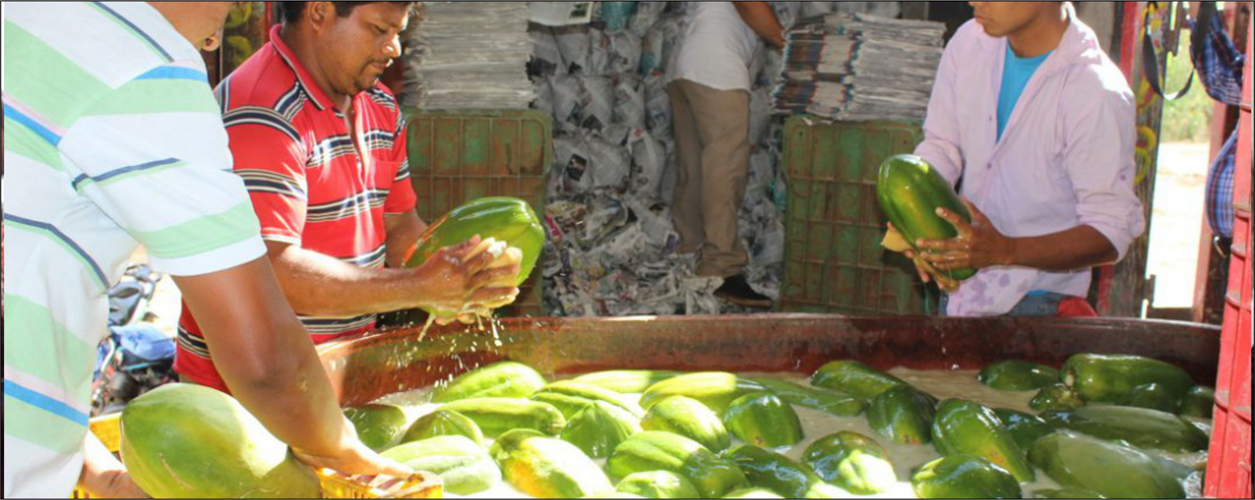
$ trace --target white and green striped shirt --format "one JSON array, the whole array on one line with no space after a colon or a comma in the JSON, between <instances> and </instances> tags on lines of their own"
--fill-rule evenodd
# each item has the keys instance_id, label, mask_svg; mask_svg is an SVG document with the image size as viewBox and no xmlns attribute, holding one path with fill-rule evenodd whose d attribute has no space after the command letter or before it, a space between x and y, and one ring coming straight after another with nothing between
<instances>
[{"instance_id":1,"label":"white and green striped shirt","mask_svg":"<svg viewBox=\"0 0 1255 500\"><path fill-rule=\"evenodd\" d=\"M5 235L4 270L4 497L68 497L79 476L89 411L89 393L97 342L106 334L108 286L117 280L129 255L142 243L158 268L173 275L194 276L225 270L263 256L258 223L241 180L233 174L226 136L200 54L161 14L145 3L30 3L4 4L3 65L4 145L3 222Z\"/></svg>"}]
</instances>

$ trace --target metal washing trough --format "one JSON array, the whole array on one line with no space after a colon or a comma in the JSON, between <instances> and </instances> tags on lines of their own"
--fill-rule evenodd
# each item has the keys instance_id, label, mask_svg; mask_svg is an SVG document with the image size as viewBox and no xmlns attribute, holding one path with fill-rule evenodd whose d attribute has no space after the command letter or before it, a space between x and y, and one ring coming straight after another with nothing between
<instances>
[{"instance_id":1,"label":"metal washing trough","mask_svg":"<svg viewBox=\"0 0 1255 500\"><path fill-rule=\"evenodd\" d=\"M739 315L735 316L603 318L597 319L517 318L502 320L501 346L497 347L491 332L476 332L463 327L433 327L422 341L417 341L421 328L374 332L318 346L320 355L332 379L342 406L363 404L392 393L421 388L484 363L510 358L527 364L546 374L574 374L605 369L653 368L693 371L708 370L810 373L827 361L853 358L882 369L902 366L918 369L979 369L989 362L1015 358L1059 366L1070 355L1082 352L1143 355L1174 363L1188 370L1199 384L1214 384L1219 351L1219 327L1191 323L1113 319L1062 320L1058 319L888 317L858 317L800 314Z\"/></svg>"}]
</instances>

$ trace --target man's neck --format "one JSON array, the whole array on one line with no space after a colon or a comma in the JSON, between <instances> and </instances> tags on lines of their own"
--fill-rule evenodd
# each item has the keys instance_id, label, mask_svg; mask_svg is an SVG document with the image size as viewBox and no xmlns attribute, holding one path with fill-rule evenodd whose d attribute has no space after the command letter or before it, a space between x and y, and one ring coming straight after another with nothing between
<instances>
[{"instance_id":1,"label":"man's neck","mask_svg":"<svg viewBox=\"0 0 1255 500\"><path fill-rule=\"evenodd\" d=\"M317 57L312 49L313 45L306 42L306 35L289 26L284 26L279 33L283 42L292 52L298 61L322 92L340 109L346 109L351 101L351 96L338 92L331 86L330 81L320 65Z\"/></svg>"},{"instance_id":2,"label":"man's neck","mask_svg":"<svg viewBox=\"0 0 1255 500\"><path fill-rule=\"evenodd\" d=\"M1008 40L1011 49L1017 57L1026 58L1038 57L1048 53L1057 48L1070 22L1067 8L1061 6L1058 10L1057 15L1053 12L1049 15L1039 16L1019 30L1009 35Z\"/></svg>"}]
</instances>

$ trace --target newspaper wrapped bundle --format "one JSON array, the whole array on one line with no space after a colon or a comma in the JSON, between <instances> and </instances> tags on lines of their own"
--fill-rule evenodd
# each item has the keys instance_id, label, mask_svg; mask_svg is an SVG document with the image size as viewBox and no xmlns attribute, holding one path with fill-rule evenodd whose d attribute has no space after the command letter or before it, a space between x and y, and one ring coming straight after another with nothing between
<instances>
[{"instance_id":1,"label":"newspaper wrapped bundle","mask_svg":"<svg viewBox=\"0 0 1255 500\"><path fill-rule=\"evenodd\" d=\"M923 120L936 70L940 61L945 27L941 22L890 19L863 13L834 13L802 20L788 32L781 83L773 93L776 112L787 114L807 113L839 120Z\"/></svg>"},{"instance_id":2,"label":"newspaper wrapped bundle","mask_svg":"<svg viewBox=\"0 0 1255 500\"><path fill-rule=\"evenodd\" d=\"M425 18L419 23L412 19L410 28L404 35L406 66L404 104L425 109L526 109L535 98L534 88L526 73L526 66L533 52L533 42L528 33L529 12L526 2L425 2Z\"/></svg>"}]
</instances>

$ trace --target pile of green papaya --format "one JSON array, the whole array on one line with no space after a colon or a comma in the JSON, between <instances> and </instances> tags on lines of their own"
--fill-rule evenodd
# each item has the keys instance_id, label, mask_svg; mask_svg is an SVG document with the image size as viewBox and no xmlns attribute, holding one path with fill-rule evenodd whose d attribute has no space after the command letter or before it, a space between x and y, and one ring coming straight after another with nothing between
<instances>
[{"instance_id":1,"label":"pile of green papaya","mask_svg":"<svg viewBox=\"0 0 1255 500\"><path fill-rule=\"evenodd\" d=\"M507 360L470 370L431 390L430 401L440 406L420 416L412 408L372 403L344 410L365 445L410 467L440 475L446 492L461 495L482 493L504 483L538 498L621 497L674 498L826 498L898 493L894 488L905 480L920 498L1018 498L1030 493L1040 498L1180 497L1191 468L1162 458L1166 454L1205 451L1209 437L1186 417L1205 417L1212 395L1177 367L1147 358L1083 354L1072 357L1060 370L1021 361L995 362L980 373L979 381L1002 391L1038 391L1039 414L986 406L964 399L941 400L898 377L853 360L836 360L820 367L805 385L779 379L739 376L733 373L619 370L590 373L566 380L552 381L525 364ZM122 415L123 456L138 483L156 493L186 496L235 496L239 493L301 497L317 491L317 481L232 398L202 387L175 385L139 398ZM194 472L209 459L165 460L216 431L213 440L231 445L217 452L230 459L231 482ZM845 419L865 419L871 433L844 431L807 437L797 407ZM908 470L897 468L887 448L927 446L941 457ZM1060 485L1058 490L1029 491L1041 473ZM243 474L261 463L283 477ZM1148 400L1151 393L1163 395L1155 406L1132 403ZM211 421L214 426L170 424Z\"/></svg>"},{"instance_id":2,"label":"pile of green papaya","mask_svg":"<svg viewBox=\"0 0 1255 500\"><path fill-rule=\"evenodd\" d=\"M473 494L505 481L524 493L539 497L626 496L657 498L823 498L884 494L903 480L922 498L976 497L1017 498L1029 493L1043 497L1116 497L1132 493L1177 497L1188 469L1156 457L1155 452L1195 452L1206 448L1207 436L1182 416L1143 406L1123 406L1144 386L1161 387L1181 413L1201 417L1207 394L1177 368L1154 360L1124 356L1077 355L1062 370L1017 360L992 364L979 374L980 382L1003 391L1040 391L1032 405L1040 414L984 406L964 399L940 400L904 380L857 361L843 359L820 366L806 386L778 379L739 376L733 373L620 370L591 373L561 381L549 381L526 365L506 361L469 371L434 391L431 400L443 406L411 424L388 417L398 412L376 407L353 408L348 412L367 442L402 462L444 474L449 492ZM865 418L873 434L843 431L824 436L806 436L795 408L807 408L843 418ZM912 469L908 477L900 477L884 445L929 446L942 456ZM1113 477L1142 477L1143 484L1132 486L1078 469L1084 457L1102 457ZM1059 489L1028 492L1025 488L1043 473L1063 486ZM798 459L784 455L785 450L809 442Z\"/></svg>"}]
</instances>

